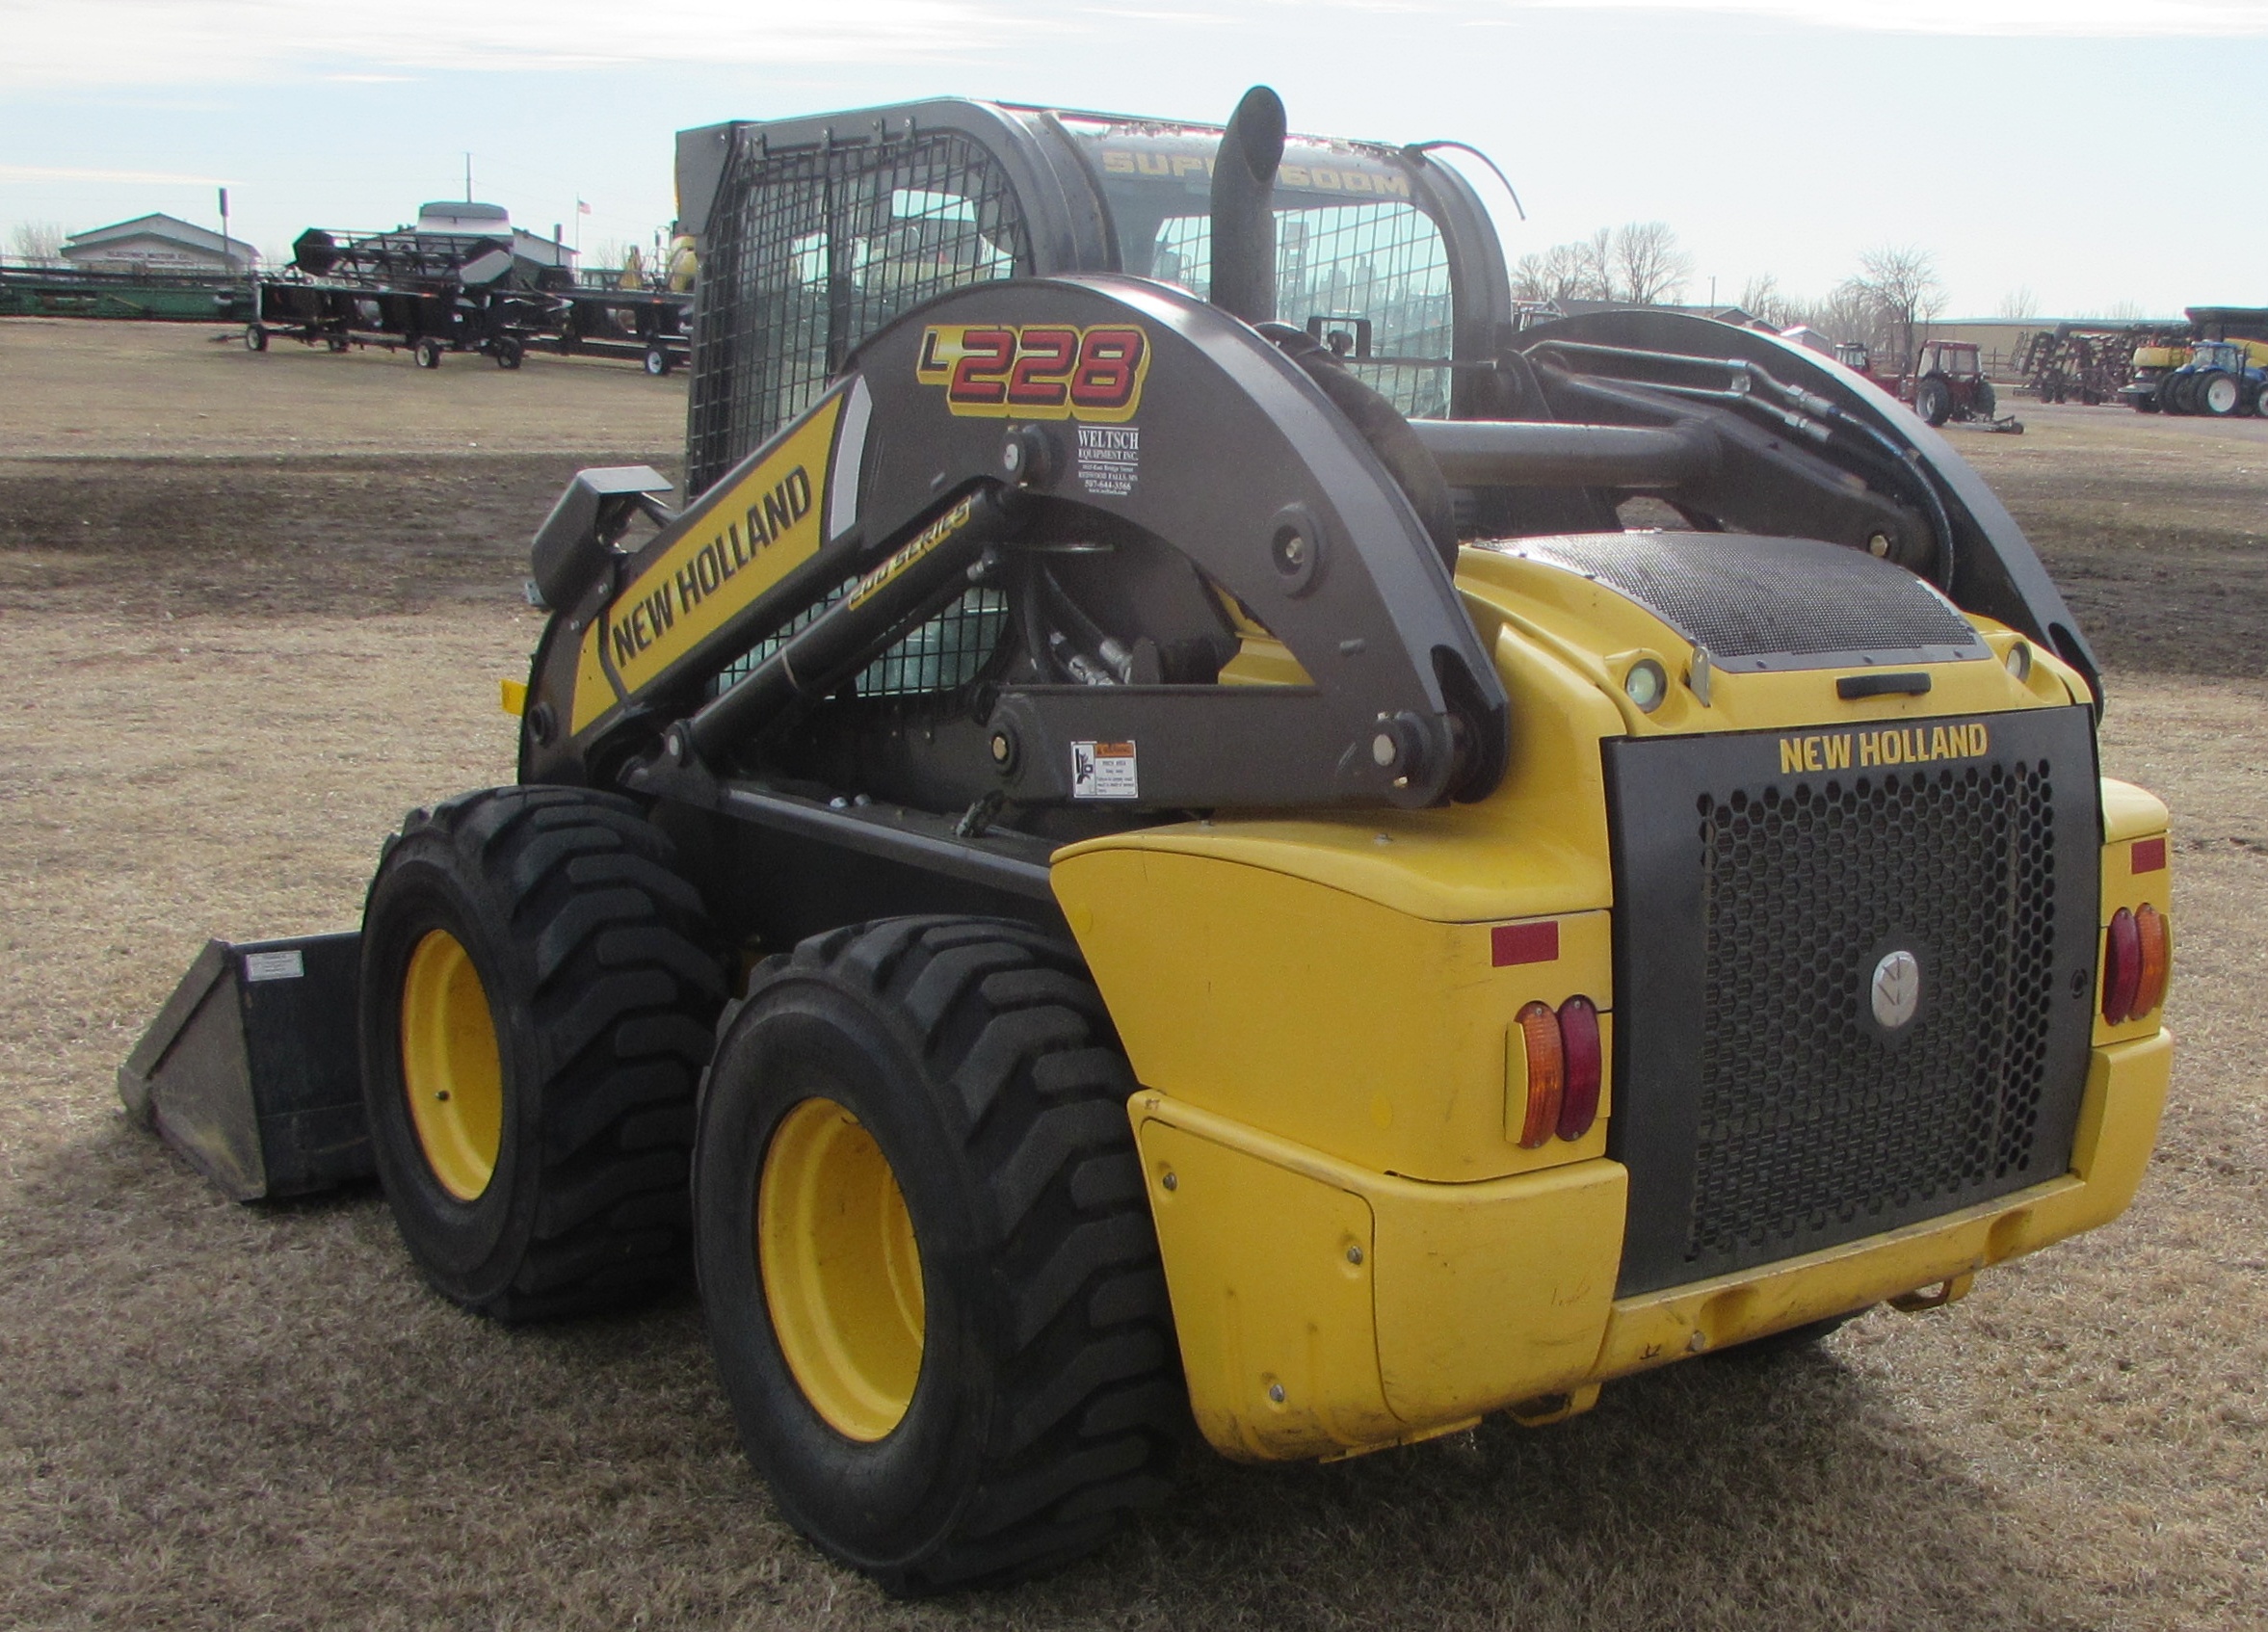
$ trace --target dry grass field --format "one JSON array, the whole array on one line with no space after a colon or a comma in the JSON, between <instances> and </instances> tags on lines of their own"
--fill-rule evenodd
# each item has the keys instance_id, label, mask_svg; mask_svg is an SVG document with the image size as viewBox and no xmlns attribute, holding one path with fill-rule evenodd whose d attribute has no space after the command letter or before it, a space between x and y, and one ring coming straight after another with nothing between
<instances>
[{"instance_id":1,"label":"dry grass field","mask_svg":"<svg viewBox=\"0 0 2268 1632\"><path fill-rule=\"evenodd\" d=\"M619 1321L510 1330L457 1313L417 1281L374 1189L292 1205L233 1206L119 1114L113 1071L206 934L242 938L353 925L379 841L408 805L511 776L513 735L494 699L538 632L517 592L526 537L575 462L672 460L683 387L623 366L535 359L514 375L462 357L428 375L398 357L242 351L200 329L8 322L0 332L0 1624L33 1627L1874 1628L2222 1628L2268 1624L2268 428L2020 405L2029 435L1960 437L2062 577L2113 671L2106 767L2160 790L2176 811L2179 1060L2161 1149L2136 1208L2115 1225L1984 1277L1965 1303L1921 1317L1874 1312L1807 1356L1713 1358L1612 1386L1589 1417L1533 1434L1507 1425L1335 1466L1249 1469L1193 1456L1174 1505L1098 1558L1051 1580L997 1593L905 1606L828 1565L785 1527L739 1456L690 1300Z\"/></svg>"}]
</instances>

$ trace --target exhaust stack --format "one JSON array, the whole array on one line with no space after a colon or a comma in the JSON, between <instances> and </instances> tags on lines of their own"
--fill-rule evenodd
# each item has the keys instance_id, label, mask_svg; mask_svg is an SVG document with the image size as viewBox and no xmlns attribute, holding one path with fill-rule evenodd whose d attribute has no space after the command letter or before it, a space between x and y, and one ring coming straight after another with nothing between
<instances>
[{"instance_id":1,"label":"exhaust stack","mask_svg":"<svg viewBox=\"0 0 2268 1632\"><path fill-rule=\"evenodd\" d=\"M1275 321L1276 238L1272 201L1275 179L1281 161L1286 131L1285 112L1279 95L1266 86L1254 86L1240 100L1224 132L1212 179L1210 303L1253 325Z\"/></svg>"}]
</instances>

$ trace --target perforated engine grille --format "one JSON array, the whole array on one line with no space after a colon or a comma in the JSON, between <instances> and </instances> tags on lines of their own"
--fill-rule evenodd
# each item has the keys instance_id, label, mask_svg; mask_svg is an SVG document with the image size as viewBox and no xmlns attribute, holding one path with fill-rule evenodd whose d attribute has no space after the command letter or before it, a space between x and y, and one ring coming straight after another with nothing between
<instances>
[{"instance_id":1,"label":"perforated engine grille","mask_svg":"<svg viewBox=\"0 0 2268 1632\"><path fill-rule=\"evenodd\" d=\"M1892 654L1909 661L1945 661L1985 656L1988 650L1958 611L1913 574L1856 550L1814 540L1666 531L1521 541L1517 553L1550 560L1592 577L1648 609L1727 667L1756 669L1821 666L1859 653Z\"/></svg>"},{"instance_id":2,"label":"perforated engine grille","mask_svg":"<svg viewBox=\"0 0 2268 1632\"><path fill-rule=\"evenodd\" d=\"M1851 741L1871 763L1832 775L1776 775L1778 739L1769 735L1611 745L1608 760L1617 808L1617 1145L1631 1169L1631 1231L1623 1291L1685 1283L1886 1231L2052 1177L2067 1168L2092 1018L2097 799L2091 743L2077 710L2055 709L1970 722L1890 726L1900 762L1885 767L1880 725L1855 729ZM1873 1002L1876 971L1899 952L1918 965L1920 1002L1909 1020L1886 1026Z\"/></svg>"},{"instance_id":3,"label":"perforated engine grille","mask_svg":"<svg viewBox=\"0 0 2268 1632\"><path fill-rule=\"evenodd\" d=\"M1706 957L1696 1191L1686 1243L1689 1261L1773 1257L1804 1233L1900 1212L1914 1202L1958 1196L2033 1168L2047 1029L2053 1010L2054 766L2044 760L1865 778L1697 801L1706 910ZM1881 957L1903 947L1917 956L1930 1013L1908 1024L1904 1047L1883 1045L1866 977Z\"/></svg>"}]
</instances>

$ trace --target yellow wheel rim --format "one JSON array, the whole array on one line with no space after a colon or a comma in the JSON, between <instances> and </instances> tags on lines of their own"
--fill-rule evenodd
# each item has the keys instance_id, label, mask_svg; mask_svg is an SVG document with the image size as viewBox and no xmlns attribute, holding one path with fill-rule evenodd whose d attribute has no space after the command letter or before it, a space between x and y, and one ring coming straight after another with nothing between
<instances>
[{"instance_id":1,"label":"yellow wheel rim","mask_svg":"<svg viewBox=\"0 0 2268 1632\"><path fill-rule=\"evenodd\" d=\"M481 1197L493 1176L501 1141L502 1094L499 1054L490 1009L476 967L462 943L444 930L426 934L413 950L403 981L401 1037L405 1090L418 1141L434 1176L450 1195L466 1202Z\"/></svg>"},{"instance_id":2,"label":"yellow wheel rim","mask_svg":"<svg viewBox=\"0 0 2268 1632\"><path fill-rule=\"evenodd\" d=\"M754 1235L771 1323L788 1366L808 1403L833 1429L855 1441L878 1441L896 1428L911 1403L924 1347L925 1308L922 1270L910 1214L886 1156L851 1112L831 1099L810 1098L796 1104L779 1123L766 1152L755 1203Z\"/></svg>"}]
</instances>

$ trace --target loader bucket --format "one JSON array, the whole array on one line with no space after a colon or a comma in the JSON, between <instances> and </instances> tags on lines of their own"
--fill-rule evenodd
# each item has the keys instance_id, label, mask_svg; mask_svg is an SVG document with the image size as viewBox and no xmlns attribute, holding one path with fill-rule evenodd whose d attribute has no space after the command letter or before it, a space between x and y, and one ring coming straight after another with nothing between
<instances>
[{"instance_id":1,"label":"loader bucket","mask_svg":"<svg viewBox=\"0 0 2268 1632\"><path fill-rule=\"evenodd\" d=\"M209 940L118 1073L119 1092L130 1118L158 1135L232 1199L244 1201L316 1192L375 1173L360 1091L356 1021L360 936L348 933L243 943Z\"/></svg>"}]
</instances>

